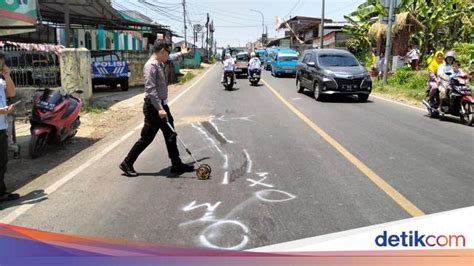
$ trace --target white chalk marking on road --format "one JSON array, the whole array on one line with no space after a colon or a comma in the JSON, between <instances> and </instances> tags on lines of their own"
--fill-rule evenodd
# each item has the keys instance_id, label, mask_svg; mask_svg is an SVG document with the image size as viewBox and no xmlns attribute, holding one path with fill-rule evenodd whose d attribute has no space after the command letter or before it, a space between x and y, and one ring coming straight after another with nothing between
<instances>
[{"instance_id":1,"label":"white chalk marking on road","mask_svg":"<svg viewBox=\"0 0 474 266\"><path fill-rule=\"evenodd\" d=\"M97 161L104 157L108 153L134 134L135 134L136 130L134 130L128 133L123 136L118 140L104 148L104 149L69 173L60 179L44 190L46 194L51 194L74 177ZM12 222L32 208L36 204L26 204L19 207L5 217L0 219L0 222L8 224ZM208 70L197 80L184 91L178 95L169 102L169 106L173 104L180 98L184 95L207 75L211 71L214 69L215 65ZM143 122L141 125L136 127L139 129L143 126Z\"/></svg>"},{"instance_id":2,"label":"white chalk marking on road","mask_svg":"<svg viewBox=\"0 0 474 266\"><path fill-rule=\"evenodd\" d=\"M261 172L256 174L260 177L264 177L268 175L270 173L266 172Z\"/></svg>"},{"instance_id":3,"label":"white chalk marking on road","mask_svg":"<svg viewBox=\"0 0 474 266\"><path fill-rule=\"evenodd\" d=\"M246 246L249 241L248 235L249 231L248 227L238 221L232 220L223 220L215 223L207 227L202 233L199 238L201 243L205 246L209 248L228 250L240 250ZM240 227L244 234L242 239L240 243L236 245L229 247L225 247L219 246L210 242L207 238L206 234L212 235L214 239L220 236L219 227L224 227L225 225L229 226L235 226Z\"/></svg>"},{"instance_id":4,"label":"white chalk marking on road","mask_svg":"<svg viewBox=\"0 0 474 266\"><path fill-rule=\"evenodd\" d=\"M226 155L228 154L224 155L224 159L225 161L223 167L224 169L228 169L229 166L228 161L228 155Z\"/></svg>"},{"instance_id":5,"label":"white chalk marking on road","mask_svg":"<svg viewBox=\"0 0 474 266\"><path fill-rule=\"evenodd\" d=\"M214 213L215 209L222 203L220 201L213 205L209 203L199 204L201 205L196 205L196 201L194 201L182 209L186 212L202 207L206 207L207 211L206 212L201 218L194 220L193 220L179 224L180 227L185 226L196 223L197 222L212 221L216 221L218 220L214 217Z\"/></svg>"},{"instance_id":6,"label":"white chalk marking on road","mask_svg":"<svg viewBox=\"0 0 474 266\"><path fill-rule=\"evenodd\" d=\"M231 140L230 140L221 132L219 130L216 124L214 123L212 117L210 120L209 118L209 123L213 126L218 134L225 140L227 141L225 142L231 143L231 144L235 142Z\"/></svg>"},{"instance_id":7,"label":"white chalk marking on road","mask_svg":"<svg viewBox=\"0 0 474 266\"><path fill-rule=\"evenodd\" d=\"M251 173L252 169L252 160L250 159L250 155L248 153L246 149L243 150L243 151L246 157L248 163L247 168L247 173Z\"/></svg>"},{"instance_id":8,"label":"white chalk marking on road","mask_svg":"<svg viewBox=\"0 0 474 266\"><path fill-rule=\"evenodd\" d=\"M228 171L226 171L224 175L224 178L222 184L226 185L229 184L228 173Z\"/></svg>"},{"instance_id":9,"label":"white chalk marking on road","mask_svg":"<svg viewBox=\"0 0 474 266\"><path fill-rule=\"evenodd\" d=\"M278 190L262 190L255 193L256 197L261 200L267 202L283 202L287 201L292 200L297 197L296 196L284 191ZM282 194L288 196L288 198L278 199L274 199L266 198L272 193L277 193Z\"/></svg>"},{"instance_id":10,"label":"white chalk marking on road","mask_svg":"<svg viewBox=\"0 0 474 266\"><path fill-rule=\"evenodd\" d=\"M223 151L222 151L214 140L214 139L210 137L207 133L202 127L199 123L199 126L193 123L191 126L198 130L200 133L204 135L207 140L211 143L220 154L224 157L224 155Z\"/></svg>"},{"instance_id":11,"label":"white chalk marking on road","mask_svg":"<svg viewBox=\"0 0 474 266\"><path fill-rule=\"evenodd\" d=\"M270 184L263 183L264 180L268 178L266 177L264 177L258 181L256 181L252 179L249 178L247 179L246 180L252 183L249 187L253 187L257 185L265 186L266 187L273 188L274 186Z\"/></svg>"},{"instance_id":12,"label":"white chalk marking on road","mask_svg":"<svg viewBox=\"0 0 474 266\"><path fill-rule=\"evenodd\" d=\"M301 100L303 99L300 97L296 97L291 99L294 101Z\"/></svg>"},{"instance_id":13,"label":"white chalk marking on road","mask_svg":"<svg viewBox=\"0 0 474 266\"><path fill-rule=\"evenodd\" d=\"M411 105L397 101L389 99L379 96L378 96L371 94L371 98L372 97L389 102L400 105L414 109L420 111L427 112L427 110L423 108Z\"/></svg>"}]
</instances>

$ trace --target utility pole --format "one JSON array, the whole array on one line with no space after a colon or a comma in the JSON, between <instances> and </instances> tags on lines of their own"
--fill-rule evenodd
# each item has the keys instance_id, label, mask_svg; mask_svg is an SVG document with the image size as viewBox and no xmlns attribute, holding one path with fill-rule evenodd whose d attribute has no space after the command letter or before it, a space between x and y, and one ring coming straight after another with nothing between
<instances>
[{"instance_id":1,"label":"utility pole","mask_svg":"<svg viewBox=\"0 0 474 266\"><path fill-rule=\"evenodd\" d=\"M388 24L387 33L384 62L383 79L383 84L386 85L388 84L388 78L387 80L388 75L389 65L389 59L391 55L392 45L392 20L394 13L394 2L393 0L389 0L389 7Z\"/></svg>"},{"instance_id":2,"label":"utility pole","mask_svg":"<svg viewBox=\"0 0 474 266\"><path fill-rule=\"evenodd\" d=\"M65 29L64 27L65 33L65 46L66 48L70 48L70 9L69 0L65 0L64 3L64 19Z\"/></svg>"},{"instance_id":3,"label":"utility pole","mask_svg":"<svg viewBox=\"0 0 474 266\"><path fill-rule=\"evenodd\" d=\"M206 44L207 58L209 62L209 13L207 13L206 30Z\"/></svg>"},{"instance_id":4,"label":"utility pole","mask_svg":"<svg viewBox=\"0 0 474 266\"><path fill-rule=\"evenodd\" d=\"M325 12L325 0L322 0L322 16L321 23L320 44L320 49L323 49L324 47L324 28Z\"/></svg>"},{"instance_id":5,"label":"utility pole","mask_svg":"<svg viewBox=\"0 0 474 266\"><path fill-rule=\"evenodd\" d=\"M183 0L182 4L183 6L183 11L184 27L184 36L185 44L187 44L187 35L186 18L186 0Z\"/></svg>"}]
</instances>

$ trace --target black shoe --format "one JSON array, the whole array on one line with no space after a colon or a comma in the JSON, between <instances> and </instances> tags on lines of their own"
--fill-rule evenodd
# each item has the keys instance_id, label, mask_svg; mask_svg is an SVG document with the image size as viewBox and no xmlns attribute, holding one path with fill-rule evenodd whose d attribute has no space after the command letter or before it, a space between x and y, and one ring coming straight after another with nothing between
<instances>
[{"instance_id":1,"label":"black shoe","mask_svg":"<svg viewBox=\"0 0 474 266\"><path fill-rule=\"evenodd\" d=\"M121 163L119 167L124 173L126 176L131 177L135 177L139 176L139 175L132 166L129 166L125 161Z\"/></svg>"},{"instance_id":2,"label":"black shoe","mask_svg":"<svg viewBox=\"0 0 474 266\"><path fill-rule=\"evenodd\" d=\"M176 173L180 173L193 172L194 170L194 166L192 165L184 164L181 162L177 163L173 163L170 172L176 174Z\"/></svg>"},{"instance_id":3,"label":"black shoe","mask_svg":"<svg viewBox=\"0 0 474 266\"><path fill-rule=\"evenodd\" d=\"M16 200L20 198L20 195L16 193L12 193L6 192L0 195L0 202L7 201L11 201Z\"/></svg>"}]
</instances>

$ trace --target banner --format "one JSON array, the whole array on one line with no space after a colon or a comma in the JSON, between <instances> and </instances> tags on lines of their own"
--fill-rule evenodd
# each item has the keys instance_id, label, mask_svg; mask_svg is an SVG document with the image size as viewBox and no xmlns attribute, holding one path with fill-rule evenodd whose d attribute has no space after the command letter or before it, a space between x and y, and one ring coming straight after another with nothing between
<instances>
[{"instance_id":1,"label":"banner","mask_svg":"<svg viewBox=\"0 0 474 266\"><path fill-rule=\"evenodd\" d=\"M0 28L0 36L2 36L22 33L36 31L35 26L37 22L37 7L36 0L0 0L0 26L3 28Z\"/></svg>"}]
</instances>

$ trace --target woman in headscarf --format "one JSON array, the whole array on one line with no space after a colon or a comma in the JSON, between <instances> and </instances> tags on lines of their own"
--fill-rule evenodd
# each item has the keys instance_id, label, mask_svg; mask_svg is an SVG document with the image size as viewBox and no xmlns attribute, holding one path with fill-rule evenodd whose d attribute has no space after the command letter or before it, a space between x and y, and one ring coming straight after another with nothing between
<instances>
[{"instance_id":1,"label":"woman in headscarf","mask_svg":"<svg viewBox=\"0 0 474 266\"><path fill-rule=\"evenodd\" d=\"M444 53L441 51L437 51L434 56L430 58L430 61L428 66L429 72L429 77L428 81L430 101L434 99L433 98L438 96L438 89L440 80L438 76L437 75L437 71L439 66L444 63Z\"/></svg>"}]
</instances>

